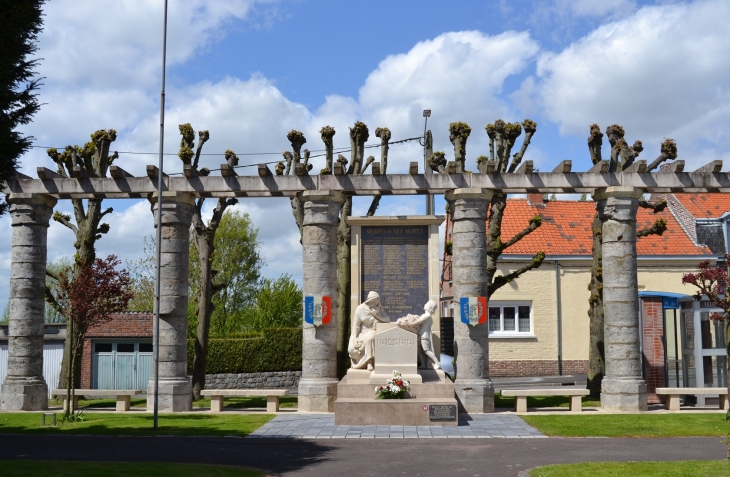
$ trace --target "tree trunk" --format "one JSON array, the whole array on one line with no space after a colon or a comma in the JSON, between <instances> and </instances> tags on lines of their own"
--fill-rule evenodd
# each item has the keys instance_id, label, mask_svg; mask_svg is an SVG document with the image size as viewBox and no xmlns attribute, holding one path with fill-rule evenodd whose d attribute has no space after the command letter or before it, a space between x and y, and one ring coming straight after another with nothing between
<instances>
[{"instance_id":1,"label":"tree trunk","mask_svg":"<svg viewBox=\"0 0 730 477\"><path fill-rule=\"evenodd\" d=\"M491 200L489 214L489 220L487 238L487 269L488 297L490 297L494 291L493 286L494 280L494 276L497 270L498 257L502 254L499 248L501 245L501 225L507 198L506 194L495 193Z\"/></svg>"},{"instance_id":2,"label":"tree trunk","mask_svg":"<svg viewBox=\"0 0 730 477\"><path fill-rule=\"evenodd\" d=\"M210 325L210 320L213 310L212 298L213 294L212 273L212 256L214 249L212 234L200 234L195 230L195 245L198 251L200 272L200 288L198 296L198 305L197 309L198 323L194 348L194 355L192 380L194 400L200 400L202 391L205 387L206 363Z\"/></svg>"},{"instance_id":3,"label":"tree trunk","mask_svg":"<svg viewBox=\"0 0 730 477\"><path fill-rule=\"evenodd\" d=\"M596 212L592 225L593 243L593 262L591 270L591 278L589 286L590 293L589 304L589 328L590 332L589 345L589 356L587 386L593 396L601 395L601 383L605 373L604 334L604 317L602 271L602 224Z\"/></svg>"},{"instance_id":4,"label":"tree trunk","mask_svg":"<svg viewBox=\"0 0 730 477\"><path fill-rule=\"evenodd\" d=\"M349 366L349 355L347 349L350 330L350 300L351 286L350 279L351 271L350 228L346 223L346 219L352 212L352 197L347 197L342 206L337 236L337 290L338 294L337 325L337 367L338 377L342 378L346 373Z\"/></svg>"},{"instance_id":5,"label":"tree trunk","mask_svg":"<svg viewBox=\"0 0 730 477\"><path fill-rule=\"evenodd\" d=\"M87 209L84 213L82 199L73 199L72 204L74 209L77 226L75 246L77 251L74 257L74 276L77 276L80 265L91 265L95 259L95 244L97 232L101 218L101 208L102 200L89 199ZM69 359L73 353L72 338L72 333L68 331L64 344L64 351L62 359L59 383L59 387L66 388L69 375L73 376L73 382L72 387L79 388L80 384L81 359L82 347L77 349L73 358L74 366L73 372L69 373ZM83 341L84 336L76 336L75 339Z\"/></svg>"}]
</instances>

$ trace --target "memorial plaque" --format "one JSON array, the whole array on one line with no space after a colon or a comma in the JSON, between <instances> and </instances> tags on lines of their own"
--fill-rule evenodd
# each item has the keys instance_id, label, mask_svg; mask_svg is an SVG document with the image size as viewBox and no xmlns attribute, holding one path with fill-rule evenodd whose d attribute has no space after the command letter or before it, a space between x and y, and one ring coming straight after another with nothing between
<instances>
[{"instance_id":1,"label":"memorial plaque","mask_svg":"<svg viewBox=\"0 0 730 477\"><path fill-rule=\"evenodd\" d=\"M457 418L457 405L429 405L429 421L455 421Z\"/></svg>"},{"instance_id":2,"label":"memorial plaque","mask_svg":"<svg viewBox=\"0 0 730 477\"><path fill-rule=\"evenodd\" d=\"M429 226L363 226L361 233L361 277L362 303L366 299L369 291L375 291L380 294L382 307L389 316L394 319L410 314L422 314L423 306L429 299L428 264L428 248Z\"/></svg>"}]
</instances>

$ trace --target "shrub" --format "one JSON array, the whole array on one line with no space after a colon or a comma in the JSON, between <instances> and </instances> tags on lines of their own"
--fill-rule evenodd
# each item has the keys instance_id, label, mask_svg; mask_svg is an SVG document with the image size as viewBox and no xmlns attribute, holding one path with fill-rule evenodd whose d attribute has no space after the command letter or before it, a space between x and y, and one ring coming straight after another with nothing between
<instances>
[{"instance_id":1,"label":"shrub","mask_svg":"<svg viewBox=\"0 0 730 477\"><path fill-rule=\"evenodd\" d=\"M276 329L267 329L260 333L247 333L244 338L209 339L208 352L206 363L206 374L237 373L287 371L301 371L302 355L302 328L278 328ZM192 362L194 354L194 340L190 339L188 343L188 372L192 374Z\"/></svg>"}]
</instances>

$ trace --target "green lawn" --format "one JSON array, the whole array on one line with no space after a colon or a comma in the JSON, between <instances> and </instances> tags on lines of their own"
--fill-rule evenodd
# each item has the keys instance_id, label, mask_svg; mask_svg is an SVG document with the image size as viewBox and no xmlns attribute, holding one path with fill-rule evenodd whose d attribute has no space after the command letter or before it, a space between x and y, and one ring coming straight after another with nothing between
<instances>
[{"instance_id":1,"label":"green lawn","mask_svg":"<svg viewBox=\"0 0 730 477\"><path fill-rule=\"evenodd\" d=\"M569 396L543 396L533 397L527 396L527 404L528 408L539 407L569 407ZM504 397L495 393L494 400L494 404L496 408L509 408L514 409L515 405L515 397ZM600 407L600 399L589 396L582 396L582 407Z\"/></svg>"},{"instance_id":2,"label":"green lawn","mask_svg":"<svg viewBox=\"0 0 730 477\"><path fill-rule=\"evenodd\" d=\"M61 413L58 413L58 427L41 427L42 420L41 413L0 413L0 433L9 434L64 434L121 435L174 435L215 436L246 436L273 418L274 414L211 414L207 413L193 414L164 414L159 416L159 428L156 432L153 428L153 414L129 413L83 413L84 420L79 422L67 422L62 425L60 421Z\"/></svg>"},{"instance_id":3,"label":"green lawn","mask_svg":"<svg viewBox=\"0 0 730 477\"><path fill-rule=\"evenodd\" d=\"M172 477L195 477L203 475L207 477L260 477L266 474L248 469L233 467L172 463L125 463L115 462L109 463L87 462L29 461L2 461L2 476L26 476L49 475L64 477L95 477L101 475L108 477L142 477L149 476Z\"/></svg>"},{"instance_id":4,"label":"green lawn","mask_svg":"<svg viewBox=\"0 0 730 477\"><path fill-rule=\"evenodd\" d=\"M534 415L524 414L520 416L529 424L535 427L548 436L583 437L665 437L688 436L724 436L730 433L730 421L725 421L725 415L720 413L688 413L656 414L614 414L592 415Z\"/></svg>"},{"instance_id":5,"label":"green lawn","mask_svg":"<svg viewBox=\"0 0 730 477\"><path fill-rule=\"evenodd\" d=\"M535 468L529 471L530 477L603 477L626 476L675 477L724 477L730 475L730 461L725 459L720 461L684 461L662 462L610 462L588 463L565 464L544 466Z\"/></svg>"},{"instance_id":6,"label":"green lawn","mask_svg":"<svg viewBox=\"0 0 730 477\"><path fill-rule=\"evenodd\" d=\"M225 407L236 408L266 408L266 397L231 397L224 400ZM117 401L113 398L107 399L79 400L79 408L115 408ZM297 396L282 396L280 399L280 408L297 408ZM132 408L146 408L146 398L132 398L130 402ZM210 408L210 398L205 398L193 402L193 407L198 408ZM62 406L62 401L56 400L52 400L48 403L53 406Z\"/></svg>"}]
</instances>

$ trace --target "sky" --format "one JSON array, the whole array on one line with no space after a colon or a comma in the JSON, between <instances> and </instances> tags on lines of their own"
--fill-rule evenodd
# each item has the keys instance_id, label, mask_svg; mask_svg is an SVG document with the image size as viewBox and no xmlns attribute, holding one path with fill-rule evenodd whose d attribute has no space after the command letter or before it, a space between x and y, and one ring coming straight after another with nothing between
<instances>
[{"instance_id":1,"label":"sky","mask_svg":"<svg viewBox=\"0 0 730 477\"><path fill-rule=\"evenodd\" d=\"M718 0L688 2L612 0L409 1L245 0L169 0L165 125L165 172L180 172L178 124L190 122L196 130L210 130L201 166L218 168L227 148L238 153L241 165L275 161L290 147L285 134L293 128L304 132L310 151L324 148L317 131L326 124L335 127L334 147L349 147L348 127L358 120L369 125L373 144L375 127L389 127L393 141L420 136L424 128L423 108L433 110L428 123L436 148L453 160L453 149L448 139L448 123L462 120L473 127L467 146L467 167L475 170L475 157L489 152L485 125L501 118L509 122L532 118L539 126L525 157L538 169L549 172L563 159L572 159L574 172L591 167L586 141L591 123L624 125L628 143L641 138L645 148L640 158L654 160L663 138L674 138L688 171L716 159L730 161L730 2ZM35 177L35 167L56 168L44 148L85 143L96 129L115 128L119 134L111 149L121 152L116 164L134 175L145 175L145 164L158 164L163 0L49 0L44 9L44 28L38 42L41 111L20 131L35 137L34 148L20 159L21 172ZM242 199L236 207L249 214L259 234L266 278L289 274L301 284L301 246L288 199ZM97 256L115 254L125 261L141 257L144 237L154 233L149 203L141 200L104 200L115 212L105 218L111 229L97 244ZM8 302L11 226L8 214L0 217L0 305ZM73 256L73 232L51 220L48 236L48 260ZM377 215L416 215L425 213L424 197L384 197ZM406 173L409 161L421 161L423 152L417 141L391 146L388 172ZM370 202L367 198L355 198L354 215L364 215ZM72 214L71 201L59 201L56 210ZM210 216L215 201L207 200L203 210ZM323 168L323 158L313 158L314 170ZM437 198L436 211L443 211L443 198ZM255 169L243 169L238 174L255 174Z\"/></svg>"}]
</instances>

